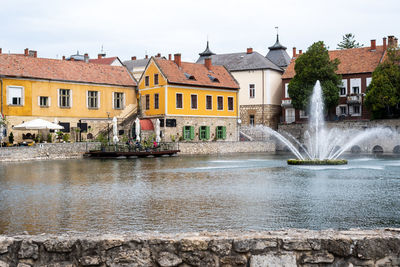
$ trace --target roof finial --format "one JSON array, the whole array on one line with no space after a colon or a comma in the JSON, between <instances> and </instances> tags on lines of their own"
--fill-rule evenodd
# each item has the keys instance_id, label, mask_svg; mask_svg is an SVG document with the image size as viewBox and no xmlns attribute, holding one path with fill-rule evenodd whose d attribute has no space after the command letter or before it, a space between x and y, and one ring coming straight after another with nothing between
<instances>
[{"instance_id":1,"label":"roof finial","mask_svg":"<svg viewBox=\"0 0 400 267\"><path fill-rule=\"evenodd\" d=\"M277 34L277 42L279 42L279 27L277 26L275 27Z\"/></svg>"}]
</instances>

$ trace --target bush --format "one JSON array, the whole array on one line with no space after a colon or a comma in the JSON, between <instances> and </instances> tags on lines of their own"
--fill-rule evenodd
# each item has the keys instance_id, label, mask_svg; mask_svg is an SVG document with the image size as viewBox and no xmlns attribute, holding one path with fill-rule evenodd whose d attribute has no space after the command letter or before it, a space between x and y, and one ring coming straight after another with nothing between
<instances>
[{"instance_id":1,"label":"bush","mask_svg":"<svg viewBox=\"0 0 400 267\"><path fill-rule=\"evenodd\" d=\"M8 139L10 144L13 144L14 142L14 136L12 132L10 132Z\"/></svg>"},{"instance_id":2,"label":"bush","mask_svg":"<svg viewBox=\"0 0 400 267\"><path fill-rule=\"evenodd\" d=\"M52 134L50 133L48 133L47 138L46 142L47 140L47 143L52 143Z\"/></svg>"},{"instance_id":3,"label":"bush","mask_svg":"<svg viewBox=\"0 0 400 267\"><path fill-rule=\"evenodd\" d=\"M64 134L62 137L63 141L65 142L69 142L70 138L70 135L68 134Z\"/></svg>"},{"instance_id":4,"label":"bush","mask_svg":"<svg viewBox=\"0 0 400 267\"><path fill-rule=\"evenodd\" d=\"M348 163L347 160L342 159L328 160L329 159L323 160L304 160L294 159L291 159L287 160L288 165L344 165Z\"/></svg>"}]
</instances>

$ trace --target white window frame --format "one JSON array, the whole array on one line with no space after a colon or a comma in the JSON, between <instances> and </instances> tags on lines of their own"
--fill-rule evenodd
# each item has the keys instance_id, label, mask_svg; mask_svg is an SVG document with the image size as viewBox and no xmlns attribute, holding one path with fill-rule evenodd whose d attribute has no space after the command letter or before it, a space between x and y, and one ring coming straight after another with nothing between
<instances>
[{"instance_id":1,"label":"white window frame","mask_svg":"<svg viewBox=\"0 0 400 267\"><path fill-rule=\"evenodd\" d=\"M296 118L295 117L295 109L293 108L289 108L285 109L285 119L286 123L291 123L295 122ZM292 112L293 112L293 116L288 116L289 111ZM290 120L287 119L290 117Z\"/></svg>"},{"instance_id":2,"label":"white window frame","mask_svg":"<svg viewBox=\"0 0 400 267\"><path fill-rule=\"evenodd\" d=\"M40 107L47 108L45 107L50 107L51 105L51 97L49 96L38 96L38 106ZM46 106L42 106L41 104L41 100L40 102L41 97L47 97L48 101L48 105Z\"/></svg>"},{"instance_id":3,"label":"white window frame","mask_svg":"<svg viewBox=\"0 0 400 267\"><path fill-rule=\"evenodd\" d=\"M299 114L300 116L300 118L308 118L308 115L306 111L304 110L300 110Z\"/></svg>"},{"instance_id":4,"label":"white window frame","mask_svg":"<svg viewBox=\"0 0 400 267\"><path fill-rule=\"evenodd\" d=\"M184 97L183 93L177 92L175 95L175 108L178 109L183 109L184 107ZM177 95L181 95L182 97L182 104L180 108L178 108Z\"/></svg>"},{"instance_id":5,"label":"white window frame","mask_svg":"<svg viewBox=\"0 0 400 267\"><path fill-rule=\"evenodd\" d=\"M342 82L342 86L340 88L339 92L339 96L346 96L348 91L347 88L347 79L343 79ZM341 94L341 89L344 88L345 90L345 94Z\"/></svg>"},{"instance_id":6,"label":"white window frame","mask_svg":"<svg viewBox=\"0 0 400 267\"><path fill-rule=\"evenodd\" d=\"M249 98L253 99L257 96L255 96L256 93L255 84L249 84Z\"/></svg>"},{"instance_id":7,"label":"white window frame","mask_svg":"<svg viewBox=\"0 0 400 267\"><path fill-rule=\"evenodd\" d=\"M191 94L190 97L190 104L191 110L198 110L198 95L196 94ZM192 96L196 96L196 108L193 108Z\"/></svg>"},{"instance_id":8,"label":"white window frame","mask_svg":"<svg viewBox=\"0 0 400 267\"><path fill-rule=\"evenodd\" d=\"M353 111L352 116L356 117L357 116L361 116L362 112L361 107L361 105L354 105L353 107ZM354 108L355 106L359 107L359 112L357 113L354 112Z\"/></svg>"},{"instance_id":9,"label":"white window frame","mask_svg":"<svg viewBox=\"0 0 400 267\"><path fill-rule=\"evenodd\" d=\"M9 106L24 106L25 102L24 99L25 97L24 88L23 86L19 86L9 85L11 86L7 86L7 104ZM12 104L12 99L10 97L10 89L12 89L15 88L21 89L21 103L16 105L14 104Z\"/></svg>"},{"instance_id":10,"label":"white window frame","mask_svg":"<svg viewBox=\"0 0 400 267\"><path fill-rule=\"evenodd\" d=\"M218 96L217 97L217 111L223 111L224 109L224 97L220 95ZM218 100L220 96L222 99L222 109L219 109Z\"/></svg>"},{"instance_id":11,"label":"white window frame","mask_svg":"<svg viewBox=\"0 0 400 267\"><path fill-rule=\"evenodd\" d=\"M285 96L283 97L288 98L289 98L288 87L289 83L285 83L284 87L285 85Z\"/></svg>"},{"instance_id":12,"label":"white window frame","mask_svg":"<svg viewBox=\"0 0 400 267\"><path fill-rule=\"evenodd\" d=\"M113 92L112 95L112 101L113 109L121 110L125 108L125 93L123 92ZM115 95L116 93L121 94L122 94L122 101L121 105L123 105L119 108L116 108L115 105Z\"/></svg>"},{"instance_id":13,"label":"white window frame","mask_svg":"<svg viewBox=\"0 0 400 267\"><path fill-rule=\"evenodd\" d=\"M100 109L100 96L101 92L96 90L87 90L86 93L86 107L89 109ZM97 92L97 107L89 107L89 91L92 92Z\"/></svg>"},{"instance_id":14,"label":"white window frame","mask_svg":"<svg viewBox=\"0 0 400 267\"><path fill-rule=\"evenodd\" d=\"M206 110L213 110L213 96L211 95L206 95L205 104ZM207 106L207 97L210 96L211 98L211 109L208 109Z\"/></svg>"},{"instance_id":15,"label":"white window frame","mask_svg":"<svg viewBox=\"0 0 400 267\"><path fill-rule=\"evenodd\" d=\"M57 92L58 92L57 99L58 103L58 107L60 108L64 108L69 109L67 108L72 108L73 104L73 93L72 89L63 88L59 88ZM69 104L71 104L67 107L65 107L61 106L60 99L60 90L69 90L70 93L69 98Z\"/></svg>"},{"instance_id":16,"label":"white window frame","mask_svg":"<svg viewBox=\"0 0 400 267\"><path fill-rule=\"evenodd\" d=\"M354 79L350 79L350 94L355 94L353 90L354 87L358 87L359 89L359 93L357 94L361 94L362 93L361 78L352 78Z\"/></svg>"},{"instance_id":17,"label":"white window frame","mask_svg":"<svg viewBox=\"0 0 400 267\"><path fill-rule=\"evenodd\" d=\"M372 81L372 77L367 77L366 80L366 84L367 88L371 83Z\"/></svg>"},{"instance_id":18,"label":"white window frame","mask_svg":"<svg viewBox=\"0 0 400 267\"><path fill-rule=\"evenodd\" d=\"M227 105L228 111L233 112L234 110L234 97L230 96L228 96L227 99ZM229 99L232 99L232 109L229 109Z\"/></svg>"}]
</instances>

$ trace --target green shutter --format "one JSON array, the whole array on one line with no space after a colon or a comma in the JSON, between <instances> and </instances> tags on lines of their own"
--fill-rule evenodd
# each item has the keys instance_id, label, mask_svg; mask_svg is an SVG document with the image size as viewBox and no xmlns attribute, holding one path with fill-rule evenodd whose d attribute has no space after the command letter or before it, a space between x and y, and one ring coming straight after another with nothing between
<instances>
[{"instance_id":1,"label":"green shutter","mask_svg":"<svg viewBox=\"0 0 400 267\"><path fill-rule=\"evenodd\" d=\"M206 140L209 140L210 138L210 126L206 126Z\"/></svg>"},{"instance_id":2,"label":"green shutter","mask_svg":"<svg viewBox=\"0 0 400 267\"><path fill-rule=\"evenodd\" d=\"M226 126L223 126L222 129L222 139L224 139L225 141L226 137Z\"/></svg>"},{"instance_id":3,"label":"green shutter","mask_svg":"<svg viewBox=\"0 0 400 267\"><path fill-rule=\"evenodd\" d=\"M194 126L190 126L190 139L193 140L194 140L195 135Z\"/></svg>"}]
</instances>

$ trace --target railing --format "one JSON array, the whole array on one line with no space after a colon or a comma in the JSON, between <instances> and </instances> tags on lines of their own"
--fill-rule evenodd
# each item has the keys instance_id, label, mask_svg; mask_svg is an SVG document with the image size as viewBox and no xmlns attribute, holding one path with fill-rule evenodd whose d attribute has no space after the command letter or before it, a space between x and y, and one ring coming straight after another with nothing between
<instances>
[{"instance_id":1,"label":"railing","mask_svg":"<svg viewBox=\"0 0 400 267\"><path fill-rule=\"evenodd\" d=\"M347 103L350 104L357 104L361 103L362 99L362 96L360 95L354 95L352 96L347 96Z\"/></svg>"},{"instance_id":2,"label":"railing","mask_svg":"<svg viewBox=\"0 0 400 267\"><path fill-rule=\"evenodd\" d=\"M125 144L119 143L115 145L111 145L98 144L95 149L96 150L106 152L147 152L156 151L160 152L164 151L179 150L179 143L169 142L167 143L160 143L155 147L151 144L147 146L142 144Z\"/></svg>"},{"instance_id":3,"label":"railing","mask_svg":"<svg viewBox=\"0 0 400 267\"><path fill-rule=\"evenodd\" d=\"M292 106L291 99L283 99L281 105L283 107L288 107Z\"/></svg>"}]
</instances>

